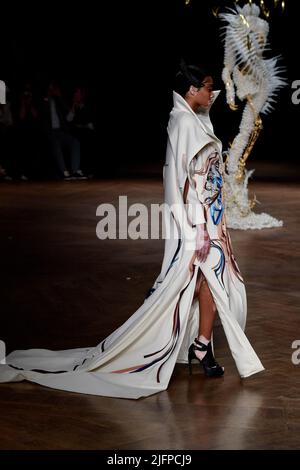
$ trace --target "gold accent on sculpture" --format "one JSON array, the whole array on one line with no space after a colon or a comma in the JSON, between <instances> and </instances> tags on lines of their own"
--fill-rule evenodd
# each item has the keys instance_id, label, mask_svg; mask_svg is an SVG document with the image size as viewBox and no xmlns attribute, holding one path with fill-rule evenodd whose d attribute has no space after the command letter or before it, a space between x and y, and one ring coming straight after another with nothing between
<instances>
[{"instance_id":1,"label":"gold accent on sculpture","mask_svg":"<svg viewBox=\"0 0 300 470\"><path fill-rule=\"evenodd\" d=\"M219 14L220 6L215 6L217 7L212 8L212 13L215 18L217 18Z\"/></svg>"},{"instance_id":2,"label":"gold accent on sculpture","mask_svg":"<svg viewBox=\"0 0 300 470\"><path fill-rule=\"evenodd\" d=\"M234 111L238 110L238 105L234 103L229 103L229 105L230 109Z\"/></svg>"},{"instance_id":3,"label":"gold accent on sculpture","mask_svg":"<svg viewBox=\"0 0 300 470\"><path fill-rule=\"evenodd\" d=\"M238 208L239 212L240 212L241 216L245 217L250 214L252 210L256 205L257 202L259 202L256 197L256 195L255 193L253 199L248 201L248 207L245 207L247 208L241 206L238 199L234 196L230 197L227 196L226 202L228 205L228 202L234 202ZM226 211L226 207L225 205L225 209Z\"/></svg>"},{"instance_id":4,"label":"gold accent on sculpture","mask_svg":"<svg viewBox=\"0 0 300 470\"><path fill-rule=\"evenodd\" d=\"M259 114L256 113L251 97L248 94L247 99L248 103L255 117L254 129L253 129L249 138L247 146L239 160L238 169L236 176L236 181L240 182L244 181L246 160L247 160L260 133L263 127L262 120Z\"/></svg>"},{"instance_id":5,"label":"gold accent on sculpture","mask_svg":"<svg viewBox=\"0 0 300 470\"><path fill-rule=\"evenodd\" d=\"M244 15L240 13L239 16L241 17L242 21L247 27L248 28L250 29L250 27L249 23Z\"/></svg>"}]
</instances>

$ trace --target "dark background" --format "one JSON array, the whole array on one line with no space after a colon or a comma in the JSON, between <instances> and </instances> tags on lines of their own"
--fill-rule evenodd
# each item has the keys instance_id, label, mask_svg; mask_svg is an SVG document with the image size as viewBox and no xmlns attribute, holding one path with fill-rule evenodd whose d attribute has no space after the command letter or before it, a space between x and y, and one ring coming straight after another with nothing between
<instances>
[{"instance_id":1,"label":"dark background","mask_svg":"<svg viewBox=\"0 0 300 470\"><path fill-rule=\"evenodd\" d=\"M1 78L6 81L11 90L15 90L28 78L32 79L37 87L41 87L48 79L55 78L61 81L66 91L74 85L80 83L87 85L91 90L102 158L120 162L150 161L163 162L165 149L165 130L171 105L171 84L181 56L193 62L211 66L215 74L215 81L223 91L212 109L212 117L217 135L223 140L224 149L237 132L241 114L230 111L226 104L224 87L220 79L223 60L223 47L220 37L220 21L212 15L212 6L221 5L221 12L227 6L233 6L233 1L191 0L189 5L185 5L185 0L115 1L97 2L88 0L81 2L39 2L15 3L3 8L0 33L1 45ZM273 113L263 118L264 128L254 149L250 159L297 162L299 154L294 146L287 152L287 146L292 144L299 128L300 107L291 103L291 82L300 78L298 53L299 33L299 1L286 0L287 7L282 14L278 7L271 13L269 37L271 48L266 57L281 54L286 76L289 84L279 92L279 100Z\"/></svg>"}]
</instances>

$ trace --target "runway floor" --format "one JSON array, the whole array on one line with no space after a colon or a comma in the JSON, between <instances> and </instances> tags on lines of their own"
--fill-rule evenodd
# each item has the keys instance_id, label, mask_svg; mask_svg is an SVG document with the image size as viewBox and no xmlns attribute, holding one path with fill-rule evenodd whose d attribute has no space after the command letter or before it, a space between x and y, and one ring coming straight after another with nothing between
<instances>
[{"instance_id":1,"label":"runway floor","mask_svg":"<svg viewBox=\"0 0 300 470\"><path fill-rule=\"evenodd\" d=\"M248 305L247 335L266 368L264 372L243 380L239 378L219 321L216 325L216 358L227 369L222 379L206 379L195 363L193 376L189 376L187 366L177 364L167 391L136 401L78 394L53 390L26 382L0 385L0 449L271 449L299 449L300 442L300 366L292 363L292 342L300 339L300 241L299 237L300 191L296 183L252 181L250 193L254 192L261 203L255 211L268 213L284 221L282 228L247 231L231 230L234 252L246 282ZM96 207L103 202L118 204L118 195L128 195L128 204L142 202L148 205L163 202L163 190L161 180L155 177L100 180L81 182L43 182L0 184L1 290L1 339L7 344L7 350L33 348L64 349L96 345L124 321L138 308L159 272L163 251L163 240L99 240L96 236Z\"/></svg>"}]
</instances>

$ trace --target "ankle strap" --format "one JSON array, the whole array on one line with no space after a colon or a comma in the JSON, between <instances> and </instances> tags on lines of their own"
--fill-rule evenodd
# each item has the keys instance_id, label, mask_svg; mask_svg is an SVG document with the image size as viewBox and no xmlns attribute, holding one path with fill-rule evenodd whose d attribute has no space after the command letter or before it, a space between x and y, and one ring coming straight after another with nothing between
<instances>
[{"instance_id":1,"label":"ankle strap","mask_svg":"<svg viewBox=\"0 0 300 470\"><path fill-rule=\"evenodd\" d=\"M203 351L207 351L208 349L208 345L211 343L207 343L209 344L207 345L201 342L196 338L195 337L194 344L198 350Z\"/></svg>"}]
</instances>

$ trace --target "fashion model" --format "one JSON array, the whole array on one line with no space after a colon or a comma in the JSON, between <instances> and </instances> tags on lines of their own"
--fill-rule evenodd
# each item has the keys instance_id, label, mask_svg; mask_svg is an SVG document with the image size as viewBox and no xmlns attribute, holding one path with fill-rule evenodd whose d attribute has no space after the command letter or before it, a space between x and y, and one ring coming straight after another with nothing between
<instances>
[{"instance_id":1,"label":"fashion model","mask_svg":"<svg viewBox=\"0 0 300 470\"><path fill-rule=\"evenodd\" d=\"M233 253L229 234L226 228L224 195L222 186L224 170L221 141L215 136L208 112L219 92L213 90L213 79L210 73L194 66L183 63L175 78L173 97L174 103L168 125L168 143L164 169L165 213L165 222L168 227L161 271L140 308L121 326L95 347L58 351L38 349L23 351L15 351L6 357L6 364L0 365L0 382L28 380L48 387L88 394L135 399L157 393L167 388L176 363L187 363L187 377L196 362L208 379L224 376L224 368L215 361L213 343L213 326L217 311L239 374L244 378L263 370L263 366L244 333L247 310L245 285Z\"/></svg>"}]
</instances>

